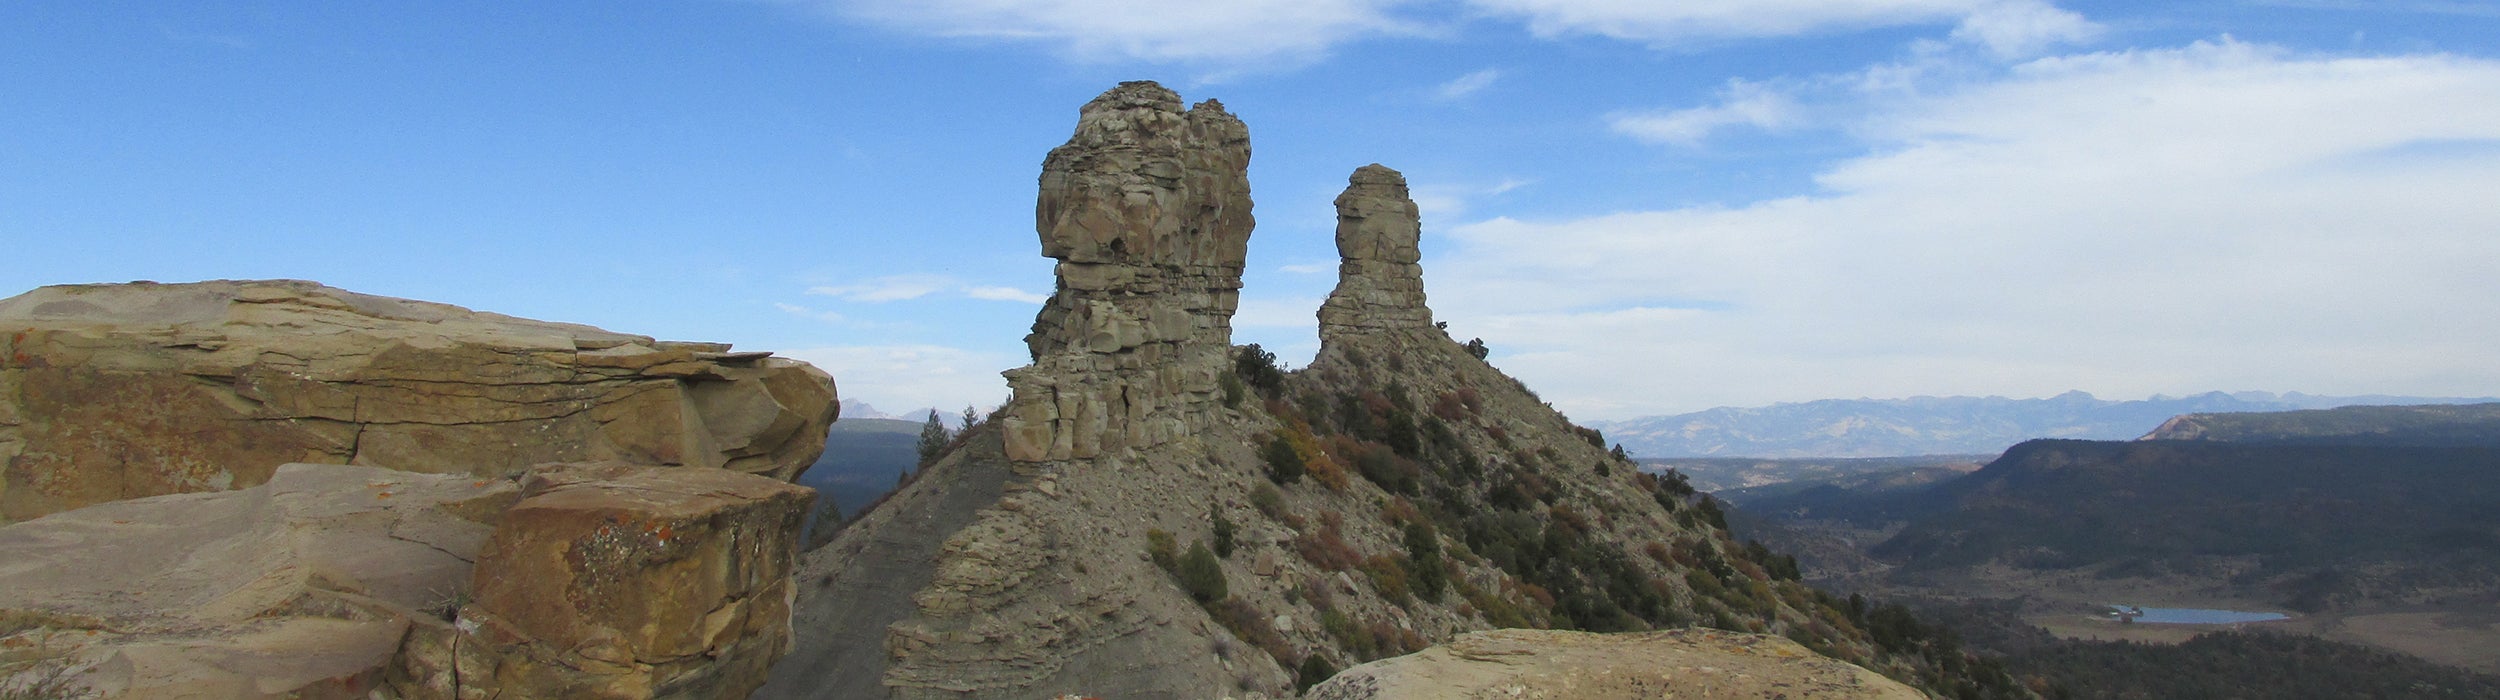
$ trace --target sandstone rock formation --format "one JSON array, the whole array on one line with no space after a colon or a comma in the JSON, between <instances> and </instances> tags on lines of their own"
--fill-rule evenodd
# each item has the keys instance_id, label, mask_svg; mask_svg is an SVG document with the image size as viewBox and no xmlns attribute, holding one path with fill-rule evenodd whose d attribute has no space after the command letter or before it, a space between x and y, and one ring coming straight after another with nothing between
<instances>
[{"instance_id":1,"label":"sandstone rock formation","mask_svg":"<svg viewBox=\"0 0 2500 700\"><path fill-rule=\"evenodd\" d=\"M1340 205L1341 284L1321 312L1324 347L1306 368L1286 373L1226 344L1249 224L1244 129L1209 103L1184 113L1177 96L1150 83L1124 83L1085 106L1075 135L1046 161L1037 216L1045 254L1058 259L1059 288L1027 338L1034 364L1009 372L1012 401L802 564L794 646L759 698L1242 698L1294 696L1304 675L1419 650L1467 632L1504 626L1651 631L1700 624L1797 638L1814 649L1907 678L1933 668L1883 651L1827 596L1773 576L1729 536L1681 479L1650 476L1435 327L1421 288L1417 213L1397 172L1373 165L1356 172Z\"/></svg>"},{"instance_id":2,"label":"sandstone rock formation","mask_svg":"<svg viewBox=\"0 0 2500 700\"><path fill-rule=\"evenodd\" d=\"M266 481L278 465L291 462L350 463L421 472L453 472L502 477L543 462L614 460L645 464L714 467L790 480L814 460L837 409L829 376L805 364L717 344L665 342L577 325L528 320L431 303L364 295L298 280L53 286L0 301L0 523L118 499L249 487Z\"/></svg>"},{"instance_id":3,"label":"sandstone rock formation","mask_svg":"<svg viewBox=\"0 0 2500 700\"><path fill-rule=\"evenodd\" d=\"M1339 215L1335 239L1341 255L1340 282L1319 310L1320 334L1324 344L1353 334L1431 329L1431 311L1426 307L1420 260L1421 228L1418 207L1412 200L1402 173L1373 163L1353 172L1348 188L1334 201Z\"/></svg>"},{"instance_id":4,"label":"sandstone rock formation","mask_svg":"<svg viewBox=\"0 0 2500 700\"><path fill-rule=\"evenodd\" d=\"M1640 700L1652 698L1837 700L1842 699L1922 700L1926 694L1862 668L1823 656L1781 637L1698 629L1606 635L1564 631L1508 629L1464 634L1450 642L1414 654L1371 662L1340 673L1306 694L1313 700L1482 700L1528 698L1543 700Z\"/></svg>"},{"instance_id":5,"label":"sandstone rock formation","mask_svg":"<svg viewBox=\"0 0 2500 700\"><path fill-rule=\"evenodd\" d=\"M522 480L414 473L358 466L288 464L255 488L111 502L0 528L0 664L52 656L83 670L74 678L105 698L207 697L228 698L742 697L783 649L792 543L809 491L762 477L712 470L596 465L541 467Z\"/></svg>"},{"instance_id":6,"label":"sandstone rock formation","mask_svg":"<svg viewBox=\"0 0 2500 700\"><path fill-rule=\"evenodd\" d=\"M1008 456L1019 461L1083 459L1125 447L1144 448L1169 442L1199 426L1189 419L1213 397L1226 355L1248 239L1253 225L1246 172L1250 153L1246 127L1211 99L1184 112L1179 95L1150 82L1130 82L1110 90L1083 107L1074 136L1050 153L1043 166L1036 217L1044 256L1056 258L1057 289L1026 338L1034 363L1007 375L1014 394L1004 417Z\"/></svg>"}]
</instances>

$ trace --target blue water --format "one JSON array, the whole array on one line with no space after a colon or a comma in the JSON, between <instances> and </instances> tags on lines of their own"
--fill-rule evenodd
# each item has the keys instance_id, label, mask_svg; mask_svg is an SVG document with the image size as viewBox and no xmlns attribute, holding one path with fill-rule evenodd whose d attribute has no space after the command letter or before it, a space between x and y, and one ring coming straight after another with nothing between
<instances>
[{"instance_id":1,"label":"blue water","mask_svg":"<svg viewBox=\"0 0 2500 700\"><path fill-rule=\"evenodd\" d=\"M2289 619L2286 614L2267 612L2254 612L2212 609L2170 608L2141 608L2142 614L2134 620L2139 623L2170 624L2229 624L2270 621ZM2113 611L2131 610L2130 606L2110 605Z\"/></svg>"}]
</instances>

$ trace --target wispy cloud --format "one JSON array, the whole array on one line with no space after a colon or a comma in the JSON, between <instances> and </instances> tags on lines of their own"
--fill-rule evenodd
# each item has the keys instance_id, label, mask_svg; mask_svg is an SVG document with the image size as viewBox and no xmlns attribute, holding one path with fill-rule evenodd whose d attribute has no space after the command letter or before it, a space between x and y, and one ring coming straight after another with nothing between
<instances>
[{"instance_id":1,"label":"wispy cloud","mask_svg":"<svg viewBox=\"0 0 2500 700\"><path fill-rule=\"evenodd\" d=\"M810 295L834 297L845 301L863 303L881 303L920 299L940 294L958 294L965 298L1041 304L1049 296L1006 286L970 285L948 275L908 274L881 277L848 284L814 286L805 291Z\"/></svg>"},{"instance_id":2,"label":"wispy cloud","mask_svg":"<svg viewBox=\"0 0 2500 700\"><path fill-rule=\"evenodd\" d=\"M1655 0L1470 0L1469 4L1492 14L1524 20L1531 31L1541 36L1590 34L1666 47L1701 41L1792 36L1816 33L1912 25L1966 23L1981 17L1996 16L1982 23L1995 25L2011 23L2019 16L2041 22L2044 12L2062 12L2040 0L1756 0L1745 2L1662 2ZM2014 29L2001 29L2012 37Z\"/></svg>"},{"instance_id":3,"label":"wispy cloud","mask_svg":"<svg viewBox=\"0 0 2500 700\"><path fill-rule=\"evenodd\" d=\"M1729 127L1746 126L1769 130L1780 130L1796 124L1800 119L1798 106L1789 95L1762 84L1736 80L1721 92L1721 102L1715 105L1658 112L1615 114L1606 119L1614 131L1648 142L1695 147L1714 133Z\"/></svg>"},{"instance_id":4,"label":"wispy cloud","mask_svg":"<svg viewBox=\"0 0 2500 700\"><path fill-rule=\"evenodd\" d=\"M1011 287L999 286L975 286L966 288L962 291L967 297L986 300L1019 302L1030 304L1040 304L1049 300L1048 295L1025 291Z\"/></svg>"},{"instance_id":5,"label":"wispy cloud","mask_svg":"<svg viewBox=\"0 0 2500 700\"><path fill-rule=\"evenodd\" d=\"M817 286L808 289L807 294L835 297L846 301L876 303L916 299L955 286L950 278L932 275L896 275L876 278L849 284Z\"/></svg>"},{"instance_id":6,"label":"wispy cloud","mask_svg":"<svg viewBox=\"0 0 2500 700\"><path fill-rule=\"evenodd\" d=\"M904 32L954 38L1036 43L1079 61L1133 60L1249 66L1261 63L1295 65L1317 60L1338 44L1374 36L1426 34L1434 30L1400 11L1418 0L1248 0L1178 3L1155 0L782 0L835 16L871 23Z\"/></svg>"},{"instance_id":7,"label":"wispy cloud","mask_svg":"<svg viewBox=\"0 0 2500 700\"><path fill-rule=\"evenodd\" d=\"M832 346L785 351L778 354L809 362L835 376L840 396L898 410L902 407L927 407L994 406L1009 393L1000 372L1024 364L1025 358L937 345L867 345L863 346Z\"/></svg>"},{"instance_id":8,"label":"wispy cloud","mask_svg":"<svg viewBox=\"0 0 2500 700\"><path fill-rule=\"evenodd\" d=\"M1469 73L1442 84L1436 88L1434 94L1437 100L1452 101L1467 97L1483 90L1497 82L1503 75L1501 70L1488 68Z\"/></svg>"},{"instance_id":9,"label":"wispy cloud","mask_svg":"<svg viewBox=\"0 0 2500 700\"><path fill-rule=\"evenodd\" d=\"M1339 267L1339 263L1329 262L1313 262L1315 263L1293 264L1284 265L1277 268L1281 271L1296 274L1313 274L1336 271Z\"/></svg>"},{"instance_id":10,"label":"wispy cloud","mask_svg":"<svg viewBox=\"0 0 2500 700\"><path fill-rule=\"evenodd\" d=\"M793 316L812 319L828 323L842 323L846 321L846 317L837 312L813 309L809 307L786 303L773 303L775 308Z\"/></svg>"},{"instance_id":11,"label":"wispy cloud","mask_svg":"<svg viewBox=\"0 0 2500 700\"><path fill-rule=\"evenodd\" d=\"M2176 48L2082 54L2031 61L1995 78L1882 102L1844 127L1867 139L1866 154L1830 166L1816 179L1825 192L1727 207L1692 207L1539 222L1497 219L1454 228L1457 250L1434 257L1434 303L1460 335L1484 334L1501 363L1577 411L1603 415L1834 396L2028 392L2040 396L2077 388L2116 395L2198 391L2219 385L2350 392L2438 392L2457 383L2500 384L2487 350L2500 340L2499 213L2485 204L2500 187L2500 148L2416 157L2417 145L2500 141L2500 62L2444 55L2318 57L2226 40Z\"/></svg>"}]
</instances>

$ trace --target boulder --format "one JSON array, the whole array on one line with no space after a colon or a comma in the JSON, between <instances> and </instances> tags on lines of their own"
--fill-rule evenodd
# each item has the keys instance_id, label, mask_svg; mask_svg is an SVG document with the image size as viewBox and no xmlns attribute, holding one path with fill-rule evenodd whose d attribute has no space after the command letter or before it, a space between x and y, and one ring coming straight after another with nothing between
<instances>
[{"instance_id":1,"label":"boulder","mask_svg":"<svg viewBox=\"0 0 2500 700\"><path fill-rule=\"evenodd\" d=\"M494 675L499 684L572 698L745 697L762 683L771 664L789 649L792 570L800 521L814 497L811 489L721 470L658 469L615 465L573 465L532 472L524 499L506 513L473 573L475 602L462 613L499 652L502 662Z\"/></svg>"},{"instance_id":2,"label":"boulder","mask_svg":"<svg viewBox=\"0 0 2500 700\"><path fill-rule=\"evenodd\" d=\"M790 480L815 460L838 406L830 377L803 362L733 351L723 344L666 342L579 325L536 321L430 303L359 294L301 280L50 286L0 301L0 523L126 498L244 488L266 482L278 465L294 462L347 463L419 472L509 477L537 463L587 461L711 467Z\"/></svg>"},{"instance_id":3,"label":"boulder","mask_svg":"<svg viewBox=\"0 0 2500 700\"><path fill-rule=\"evenodd\" d=\"M1312 688L1306 697L1316 700L1460 700L1526 698L1545 700L1630 700L1667 697L1747 699L1779 697L1801 700L1849 698L1919 700L1927 695L1861 667L1823 656L1781 637L1696 628L1669 631L1609 634L1548 630L1506 629L1466 633L1447 643L1412 654L1366 663L1349 669Z\"/></svg>"}]
</instances>

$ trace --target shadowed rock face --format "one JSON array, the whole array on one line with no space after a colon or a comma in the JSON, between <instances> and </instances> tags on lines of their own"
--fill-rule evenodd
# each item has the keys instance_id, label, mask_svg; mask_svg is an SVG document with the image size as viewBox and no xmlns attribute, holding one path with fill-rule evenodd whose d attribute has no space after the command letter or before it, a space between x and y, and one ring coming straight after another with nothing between
<instances>
[{"instance_id":1,"label":"shadowed rock face","mask_svg":"<svg viewBox=\"0 0 2500 700\"><path fill-rule=\"evenodd\" d=\"M729 351L724 344L664 342L580 325L534 321L438 304L358 294L301 280L53 286L0 302L0 523L118 499L243 488L266 482L275 466L289 462L350 463L419 472L508 476L539 462L604 460L722 468L789 481L814 461L838 409L830 377L803 362Z\"/></svg>"},{"instance_id":2,"label":"shadowed rock face","mask_svg":"<svg viewBox=\"0 0 2500 700\"><path fill-rule=\"evenodd\" d=\"M1253 227L1246 170L1250 154L1246 127L1212 99L1185 111L1177 94L1150 82L1130 82L1108 91L1083 107L1072 139L1048 154L1040 180L1037 223L1044 256L1057 259L1057 288L1026 338L1034 364L1006 373L1014 394L1004 418L1007 455L1017 461L1088 459L1111 449L1148 447L1177 439L1213 394L1230 345L1230 318L1236 308L1247 241Z\"/></svg>"},{"instance_id":3,"label":"shadowed rock face","mask_svg":"<svg viewBox=\"0 0 2500 700\"><path fill-rule=\"evenodd\" d=\"M1360 334L1432 328L1432 313L1426 306L1419 252L1420 218L1402 173L1374 163L1354 171L1347 189L1335 201L1339 217L1335 240L1341 255L1340 282L1318 312L1322 342Z\"/></svg>"}]
</instances>

